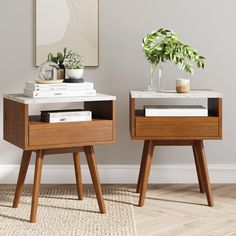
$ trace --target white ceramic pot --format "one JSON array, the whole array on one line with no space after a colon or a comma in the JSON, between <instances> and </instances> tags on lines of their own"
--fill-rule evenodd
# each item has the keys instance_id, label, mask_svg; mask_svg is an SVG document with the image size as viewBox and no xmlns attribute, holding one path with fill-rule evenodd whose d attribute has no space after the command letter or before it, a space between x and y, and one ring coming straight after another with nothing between
<instances>
[{"instance_id":1,"label":"white ceramic pot","mask_svg":"<svg viewBox=\"0 0 236 236\"><path fill-rule=\"evenodd\" d=\"M66 69L66 74L68 78L74 79L78 79L82 78L84 70L85 69Z\"/></svg>"},{"instance_id":2,"label":"white ceramic pot","mask_svg":"<svg viewBox=\"0 0 236 236\"><path fill-rule=\"evenodd\" d=\"M177 78L176 81L176 92L179 93L185 93L189 92L190 88L190 81L189 79Z\"/></svg>"}]
</instances>

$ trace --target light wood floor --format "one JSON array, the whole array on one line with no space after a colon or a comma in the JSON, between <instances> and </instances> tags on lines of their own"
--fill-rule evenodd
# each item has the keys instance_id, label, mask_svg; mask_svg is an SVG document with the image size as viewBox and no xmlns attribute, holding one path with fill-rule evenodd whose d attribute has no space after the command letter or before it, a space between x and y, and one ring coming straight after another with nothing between
<instances>
[{"instance_id":1,"label":"light wood floor","mask_svg":"<svg viewBox=\"0 0 236 236\"><path fill-rule=\"evenodd\" d=\"M206 205L206 201L205 194L200 193L197 185L187 185L174 184L170 185L149 185L146 199L144 207L141 208L137 206L139 195L135 193L135 185L128 185L133 197L134 210L138 234L140 236L203 236L229 236L236 235L236 184L232 185L227 184L213 185L213 190L215 206L211 208ZM8 185L9 187L13 187L13 185ZM0 184L0 191L2 186ZM122 185L117 185L118 187Z\"/></svg>"},{"instance_id":2,"label":"light wood floor","mask_svg":"<svg viewBox=\"0 0 236 236\"><path fill-rule=\"evenodd\" d=\"M135 206L135 213L138 235L143 236L196 236L206 236L210 235L219 236L223 236L236 235L236 184L232 185L212 185L215 204L214 208L206 206L207 202L204 194L200 193L197 185L187 185L173 184L171 185L149 185L147 196L144 207L140 208ZM133 193L134 199L137 205L138 199L138 194ZM133 192L136 189L131 188Z\"/></svg>"}]
</instances>

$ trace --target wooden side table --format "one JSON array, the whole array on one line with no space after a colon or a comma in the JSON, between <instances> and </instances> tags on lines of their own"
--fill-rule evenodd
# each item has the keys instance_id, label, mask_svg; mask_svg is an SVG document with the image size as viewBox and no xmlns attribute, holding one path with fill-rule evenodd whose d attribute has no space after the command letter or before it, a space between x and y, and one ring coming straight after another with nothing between
<instances>
[{"instance_id":1,"label":"wooden side table","mask_svg":"<svg viewBox=\"0 0 236 236\"><path fill-rule=\"evenodd\" d=\"M213 140L222 139L222 96L220 93L209 90L193 90L185 94L179 94L172 90L168 90L160 93L140 91L130 91L130 132L132 140L144 140L143 150L136 192L140 193L139 204L140 207L144 205L145 198L152 159L155 146L192 146L193 150L200 190L202 193L206 193L208 203L209 207L214 205L208 172L207 163L205 155L203 140ZM136 99L181 99L207 99L208 107L208 117L145 117L143 110L136 109Z\"/></svg>"},{"instance_id":2,"label":"wooden side table","mask_svg":"<svg viewBox=\"0 0 236 236\"><path fill-rule=\"evenodd\" d=\"M4 95L4 139L9 142L23 149L22 159L18 178L13 206L14 208L18 207L20 196L22 192L26 175L32 152L36 152L36 159L34 180L31 211L30 222L33 223L36 221L36 216L42 168L44 155L62 153L73 153L76 179L79 200L83 200L83 193L81 173L80 162L80 152L85 152L95 191L99 207L101 213L106 213L95 157L93 145L98 144L107 144L114 143L116 134L115 127L115 114L116 98L110 95L98 94L96 96L88 97L58 98L50 98L34 99L26 97L22 94ZM36 104L61 103L68 102L84 103L84 109L92 111L92 121L61 123L48 123L40 121L40 116L29 116L29 106Z\"/></svg>"}]
</instances>

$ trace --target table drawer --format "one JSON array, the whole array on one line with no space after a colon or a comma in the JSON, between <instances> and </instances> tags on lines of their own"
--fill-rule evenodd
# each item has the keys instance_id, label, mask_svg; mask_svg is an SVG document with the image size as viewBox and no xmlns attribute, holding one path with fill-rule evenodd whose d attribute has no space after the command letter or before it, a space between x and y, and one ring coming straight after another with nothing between
<instances>
[{"instance_id":1,"label":"table drawer","mask_svg":"<svg viewBox=\"0 0 236 236\"><path fill-rule=\"evenodd\" d=\"M113 136L112 133L113 133L112 129L113 121L111 120L104 120L95 120L83 122L59 123L54 123L34 122L30 122L29 127L29 146L55 145L66 144L93 142L108 141L112 140Z\"/></svg>"},{"instance_id":2,"label":"table drawer","mask_svg":"<svg viewBox=\"0 0 236 236\"><path fill-rule=\"evenodd\" d=\"M158 139L158 138L162 139L166 137L171 138L192 138L190 139L199 138L204 138L213 137L217 138L219 135L219 117L136 117L135 122L135 137L145 137L146 140L147 137L154 138Z\"/></svg>"}]
</instances>

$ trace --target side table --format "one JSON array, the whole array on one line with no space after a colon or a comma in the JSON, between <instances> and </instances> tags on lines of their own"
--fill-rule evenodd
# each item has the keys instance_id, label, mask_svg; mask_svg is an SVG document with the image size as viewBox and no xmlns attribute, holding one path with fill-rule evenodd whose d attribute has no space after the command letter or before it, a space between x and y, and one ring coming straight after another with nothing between
<instances>
[{"instance_id":1,"label":"side table","mask_svg":"<svg viewBox=\"0 0 236 236\"><path fill-rule=\"evenodd\" d=\"M14 208L18 207L20 196L22 192L26 175L32 152L36 152L36 160L31 209L30 222L34 223L36 219L37 208L41 177L44 155L63 153L73 153L76 180L79 200L83 200L83 193L81 172L80 163L80 152L84 152L86 156L94 187L99 207L101 213L106 213L94 152L93 145L98 144L107 144L114 143L116 134L115 127L115 116L116 97L108 95L100 94L90 97L51 98L39 98L35 99L26 97L22 94L10 94L4 96L4 139L9 142L23 149L23 153L15 194L13 205ZM29 106L36 104L63 103L70 102L83 104L85 110L92 110L92 121L60 123L51 123L41 122L40 115L32 116L29 115Z\"/></svg>"},{"instance_id":2,"label":"side table","mask_svg":"<svg viewBox=\"0 0 236 236\"><path fill-rule=\"evenodd\" d=\"M200 190L202 193L206 193L207 200L209 207L214 205L205 154L203 140L213 140L222 139L222 96L220 93L209 90L193 90L188 93L177 93L173 90L167 90L163 92L134 91L130 91L130 132L132 140L144 140L143 150L136 192L140 193L139 204L140 207L144 205L145 198L153 154L155 146L192 146L199 184ZM207 99L208 109L208 117L145 117L144 110L140 110L136 109L136 99L156 99L158 104L158 99L199 99Z\"/></svg>"}]
</instances>

